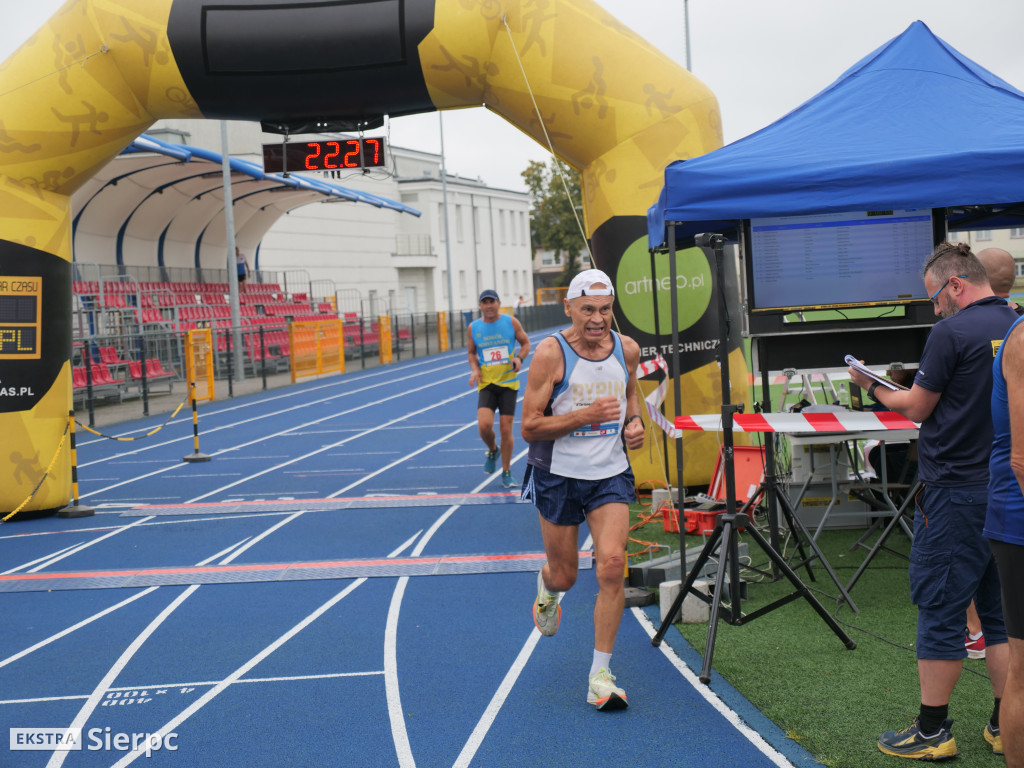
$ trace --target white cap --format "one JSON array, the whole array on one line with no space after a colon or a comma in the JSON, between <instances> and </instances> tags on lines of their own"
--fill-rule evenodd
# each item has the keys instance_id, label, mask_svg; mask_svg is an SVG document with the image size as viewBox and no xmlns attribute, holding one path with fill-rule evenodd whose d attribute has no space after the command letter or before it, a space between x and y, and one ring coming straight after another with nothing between
<instances>
[{"instance_id":1,"label":"white cap","mask_svg":"<svg viewBox=\"0 0 1024 768\"><path fill-rule=\"evenodd\" d=\"M581 272L575 276L571 282L566 295L566 299L573 299L584 295L593 296L614 296L614 290L612 281L603 271L595 269L589 269ZM591 288L595 284L603 284L605 288Z\"/></svg>"}]
</instances>

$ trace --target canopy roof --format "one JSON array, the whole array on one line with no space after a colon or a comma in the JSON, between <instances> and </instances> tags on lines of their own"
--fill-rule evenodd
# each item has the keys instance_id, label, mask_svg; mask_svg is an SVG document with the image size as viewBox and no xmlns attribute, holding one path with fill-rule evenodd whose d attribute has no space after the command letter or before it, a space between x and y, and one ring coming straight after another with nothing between
<instances>
[{"instance_id":1,"label":"canopy roof","mask_svg":"<svg viewBox=\"0 0 1024 768\"><path fill-rule=\"evenodd\" d=\"M824 90L768 127L706 155L668 165L659 202L648 211L649 241L653 248L665 241L665 222L684 222L677 236L734 228L737 220L768 216L905 208L959 208L951 228L969 229L976 213L970 206L990 206L1003 215L1001 226L1012 225L1014 215L1024 224L1024 206L1010 210L1024 198L1024 94L936 37L922 21L915 21L907 30L858 62Z\"/></svg>"},{"instance_id":2,"label":"canopy roof","mask_svg":"<svg viewBox=\"0 0 1024 768\"><path fill-rule=\"evenodd\" d=\"M224 180L221 154L198 147L171 143L143 134L78 189L72 199L76 260L159 266L202 266L200 252L205 239L219 245L224 239ZM281 216L298 207L315 202L352 202L420 217L420 211L397 201L298 174L288 175L265 173L259 165L236 157L229 158L237 239L248 253L256 249L265 234ZM166 254L169 240L190 244L187 263ZM114 247L113 259L99 246L97 237Z\"/></svg>"}]
</instances>

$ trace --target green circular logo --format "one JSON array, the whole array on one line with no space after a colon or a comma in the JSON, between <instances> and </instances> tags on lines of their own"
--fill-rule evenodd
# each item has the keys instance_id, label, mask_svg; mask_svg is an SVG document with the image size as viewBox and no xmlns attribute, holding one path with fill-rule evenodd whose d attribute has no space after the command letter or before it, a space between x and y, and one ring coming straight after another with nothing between
<instances>
[{"instance_id":1,"label":"green circular logo","mask_svg":"<svg viewBox=\"0 0 1024 768\"><path fill-rule=\"evenodd\" d=\"M657 296L658 318L657 328L663 335L672 331L669 257L667 253L658 253L654 255L655 277L651 277L651 257L647 247L647 238L643 237L632 243L626 250L619 263L616 279L616 304L633 326L652 335L656 333L655 312L655 292ZM703 316L710 303L712 287L712 277L710 267L702 250L696 247L676 252L676 281L675 282L678 305L678 329L682 331L691 327Z\"/></svg>"}]
</instances>

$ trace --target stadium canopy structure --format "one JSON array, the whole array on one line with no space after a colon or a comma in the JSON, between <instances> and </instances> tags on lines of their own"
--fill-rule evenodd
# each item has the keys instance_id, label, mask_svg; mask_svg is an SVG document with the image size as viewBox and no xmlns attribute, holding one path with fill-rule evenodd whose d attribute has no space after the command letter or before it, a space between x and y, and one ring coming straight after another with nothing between
<instances>
[{"instance_id":1,"label":"stadium canopy structure","mask_svg":"<svg viewBox=\"0 0 1024 768\"><path fill-rule=\"evenodd\" d=\"M648 238L652 249L666 243L666 222L674 222L677 241L699 232L735 233L738 220L760 217L914 208L946 208L950 230L1020 226L1024 221L1024 94L935 36L923 22L915 21L904 32L861 59L824 90L769 126L708 154L668 165L658 203L648 210Z\"/></svg>"},{"instance_id":2,"label":"stadium canopy structure","mask_svg":"<svg viewBox=\"0 0 1024 768\"><path fill-rule=\"evenodd\" d=\"M72 197L72 233L76 261L167 267L223 267L225 193L221 154L203 148L166 142L143 134L84 183ZM361 203L418 216L420 211L380 196L299 175L269 174L252 162L232 157L229 162L237 241L247 252L257 247L265 234L281 216L295 208L319 201ZM204 244L208 246L206 264L201 258Z\"/></svg>"}]
</instances>

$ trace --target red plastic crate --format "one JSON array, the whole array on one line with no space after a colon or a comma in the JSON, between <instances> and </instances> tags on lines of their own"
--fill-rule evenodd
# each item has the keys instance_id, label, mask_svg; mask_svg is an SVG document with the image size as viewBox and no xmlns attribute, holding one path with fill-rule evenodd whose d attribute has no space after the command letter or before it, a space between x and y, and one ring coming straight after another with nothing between
<instances>
[{"instance_id":1,"label":"red plastic crate","mask_svg":"<svg viewBox=\"0 0 1024 768\"><path fill-rule=\"evenodd\" d=\"M663 525L665 532L674 533L679 533L678 509L668 506L663 506L661 510Z\"/></svg>"},{"instance_id":2,"label":"red plastic crate","mask_svg":"<svg viewBox=\"0 0 1024 768\"><path fill-rule=\"evenodd\" d=\"M736 487L737 509L745 503L751 494L756 492L764 476L764 448L756 446L734 446L734 474ZM698 535L713 532L717 522L717 515L722 514L724 510L714 511L688 510L684 509L684 526L687 533ZM725 494L724 476L721 471L722 455L720 450L708 494L715 498L722 498ZM671 533L679 533L679 513L677 508L666 506L661 509L664 531Z\"/></svg>"},{"instance_id":3,"label":"red plastic crate","mask_svg":"<svg viewBox=\"0 0 1024 768\"><path fill-rule=\"evenodd\" d=\"M717 522L717 515L722 514L725 510L717 511L684 510L684 525L686 533L697 535L713 532ZM678 510L673 507L663 507L661 511L664 530L669 533L679 533L679 521Z\"/></svg>"}]
</instances>

